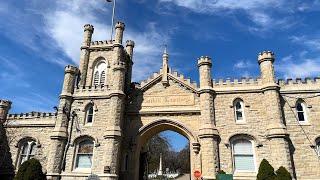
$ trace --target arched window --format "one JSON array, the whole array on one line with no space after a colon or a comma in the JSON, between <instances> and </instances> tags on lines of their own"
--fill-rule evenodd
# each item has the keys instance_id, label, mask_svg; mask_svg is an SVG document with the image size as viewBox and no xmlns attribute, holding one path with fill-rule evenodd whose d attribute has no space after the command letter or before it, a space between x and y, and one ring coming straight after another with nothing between
<instances>
[{"instance_id":1,"label":"arched window","mask_svg":"<svg viewBox=\"0 0 320 180\"><path fill-rule=\"evenodd\" d=\"M93 141L86 139L88 140L84 140L79 143L76 150L75 166L76 170L78 168L83 169L87 169L91 168L92 164L93 149L94 145Z\"/></svg>"},{"instance_id":2,"label":"arched window","mask_svg":"<svg viewBox=\"0 0 320 180\"><path fill-rule=\"evenodd\" d=\"M242 100L240 99L236 99L234 102L234 106L233 104L235 114L235 118L236 122L243 122L245 121L244 112L244 104Z\"/></svg>"},{"instance_id":3,"label":"arched window","mask_svg":"<svg viewBox=\"0 0 320 180\"><path fill-rule=\"evenodd\" d=\"M300 122L306 122L307 120L307 113L306 109L307 111L306 105L303 101L299 100L296 105L296 111L299 123Z\"/></svg>"},{"instance_id":4,"label":"arched window","mask_svg":"<svg viewBox=\"0 0 320 180\"><path fill-rule=\"evenodd\" d=\"M320 136L316 141L316 150L319 157L320 157Z\"/></svg>"},{"instance_id":5,"label":"arched window","mask_svg":"<svg viewBox=\"0 0 320 180\"><path fill-rule=\"evenodd\" d=\"M17 165L18 163L18 167L19 166L24 162L34 157L35 156L36 148L36 142L32 140L27 140L29 141L24 141L21 145L19 151L19 157Z\"/></svg>"},{"instance_id":6,"label":"arched window","mask_svg":"<svg viewBox=\"0 0 320 180\"><path fill-rule=\"evenodd\" d=\"M255 170L255 162L253 149L253 145L251 141L243 138L244 139L239 139L235 140L232 142L233 158L234 171L237 172L241 171L250 172L254 172Z\"/></svg>"},{"instance_id":7,"label":"arched window","mask_svg":"<svg viewBox=\"0 0 320 180\"><path fill-rule=\"evenodd\" d=\"M105 62L102 61L98 63L97 64L94 69L93 78L94 78L93 81L93 85L97 86L101 85L102 87L105 83L105 75L106 67L107 67Z\"/></svg>"},{"instance_id":8,"label":"arched window","mask_svg":"<svg viewBox=\"0 0 320 180\"><path fill-rule=\"evenodd\" d=\"M86 113L85 117L86 115L85 119L85 123L92 123L93 121L94 113L93 115L94 111L93 108L93 104L89 104L86 109Z\"/></svg>"}]
</instances>

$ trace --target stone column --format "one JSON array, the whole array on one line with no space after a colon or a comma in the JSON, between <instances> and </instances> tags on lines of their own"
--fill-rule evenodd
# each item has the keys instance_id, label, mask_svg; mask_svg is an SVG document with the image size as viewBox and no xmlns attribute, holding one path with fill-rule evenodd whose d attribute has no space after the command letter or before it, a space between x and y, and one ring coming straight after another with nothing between
<instances>
[{"instance_id":1,"label":"stone column","mask_svg":"<svg viewBox=\"0 0 320 180\"><path fill-rule=\"evenodd\" d=\"M269 140L270 154L269 159L268 159L275 169L279 168L280 166L284 166L293 176L293 170L291 160L291 156L289 146L290 139L285 126L281 109L280 98L280 88L277 83L276 85L275 78L274 68L273 64L275 59L273 52L269 51L264 51L258 55L258 62L260 66L262 84L263 84L262 90L264 94L264 104L266 112L266 119L268 123L266 135Z\"/></svg>"},{"instance_id":2,"label":"stone column","mask_svg":"<svg viewBox=\"0 0 320 180\"><path fill-rule=\"evenodd\" d=\"M89 57L90 53L89 48L91 43L92 35L94 31L94 27L92 25L88 24L87 23L84 27L84 37L83 42L81 47L80 62L79 69L80 67L80 86L89 86L86 83L87 74L88 70ZM91 85L91 84L89 85L90 87Z\"/></svg>"},{"instance_id":3,"label":"stone column","mask_svg":"<svg viewBox=\"0 0 320 180\"><path fill-rule=\"evenodd\" d=\"M7 119L7 115L9 110L11 107L11 102L7 100L1 100L0 98L0 179L12 179L14 175L14 170L12 161L11 156L8 140L6 131L4 125Z\"/></svg>"},{"instance_id":4,"label":"stone column","mask_svg":"<svg viewBox=\"0 0 320 180\"><path fill-rule=\"evenodd\" d=\"M115 26L115 40L114 40L116 44L122 44L123 37L123 33L125 28L125 24L122 22L117 22Z\"/></svg>"},{"instance_id":5,"label":"stone column","mask_svg":"<svg viewBox=\"0 0 320 180\"><path fill-rule=\"evenodd\" d=\"M76 77L79 71L76 67L69 65L65 67L65 73L63 85L62 92L60 96L60 100L58 110L57 118L56 122L55 127L50 137L51 139L51 143L49 149L47 169L49 179L59 179L59 175L61 171L62 165L62 161L67 140L68 134L68 121L70 116L70 112L73 99L72 95L73 95Z\"/></svg>"},{"instance_id":6,"label":"stone column","mask_svg":"<svg viewBox=\"0 0 320 180\"><path fill-rule=\"evenodd\" d=\"M201 152L200 150L201 155L202 173L204 179L215 179L216 172L219 170L219 163L218 146L219 134L217 129L215 125L214 108L214 102L215 92L212 87L211 70L212 65L211 58L207 56L203 56L198 59L198 63L200 82L200 87L199 92L200 96L201 118L200 124L199 135L201 147Z\"/></svg>"}]
</instances>

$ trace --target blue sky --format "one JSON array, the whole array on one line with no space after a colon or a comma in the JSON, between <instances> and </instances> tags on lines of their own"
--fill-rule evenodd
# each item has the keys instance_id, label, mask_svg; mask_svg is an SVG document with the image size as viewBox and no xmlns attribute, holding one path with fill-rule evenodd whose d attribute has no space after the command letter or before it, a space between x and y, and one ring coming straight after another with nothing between
<instances>
[{"instance_id":1,"label":"blue sky","mask_svg":"<svg viewBox=\"0 0 320 180\"><path fill-rule=\"evenodd\" d=\"M141 81L159 69L161 65L161 56L164 44L167 44L170 56L169 65L186 76L198 81L198 72L196 66L196 59L202 55L207 55L213 58L213 75L214 79L225 78L255 77L259 76L259 70L257 62L257 54L263 50L271 50L275 52L277 58L275 63L276 73L279 78L312 77L319 76L320 68L320 0L312 0L208 0L117 0L117 10L116 19L126 23L125 39L133 39L136 43L134 62L134 81ZM95 26L94 40L104 40L109 38L110 34L111 12L111 5L102 0L0 0L0 85L0 98L13 100L12 113L16 113L32 111L53 111L52 107L57 105L58 98L62 85L64 66L68 64L78 64L84 24L89 23Z\"/></svg>"}]
</instances>

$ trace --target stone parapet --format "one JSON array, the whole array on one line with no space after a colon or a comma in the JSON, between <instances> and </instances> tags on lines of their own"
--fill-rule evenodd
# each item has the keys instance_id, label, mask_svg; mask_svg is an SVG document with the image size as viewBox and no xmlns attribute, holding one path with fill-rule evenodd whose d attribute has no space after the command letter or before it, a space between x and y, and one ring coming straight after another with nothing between
<instances>
[{"instance_id":1,"label":"stone parapet","mask_svg":"<svg viewBox=\"0 0 320 180\"><path fill-rule=\"evenodd\" d=\"M237 79L233 79L229 78L216 80L214 79L212 80L214 88L215 87L219 87L221 86L226 87L231 86L229 87L240 86L258 86L262 85L261 79L260 78L256 78L248 77L250 78L242 77L244 78Z\"/></svg>"}]
</instances>

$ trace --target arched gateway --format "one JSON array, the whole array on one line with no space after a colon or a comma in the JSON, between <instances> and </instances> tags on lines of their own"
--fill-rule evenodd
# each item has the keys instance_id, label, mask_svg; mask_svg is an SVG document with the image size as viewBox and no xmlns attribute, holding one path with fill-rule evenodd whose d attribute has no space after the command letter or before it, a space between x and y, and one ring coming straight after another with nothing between
<instances>
[{"instance_id":1,"label":"arched gateway","mask_svg":"<svg viewBox=\"0 0 320 180\"><path fill-rule=\"evenodd\" d=\"M137 146L136 149L134 162L135 164L135 168L134 170L135 176L139 176L141 179L141 173L139 174L137 173L141 172L141 167L142 167L140 163L141 161L141 153L143 149L143 146L147 143L150 138L159 133L163 131L168 130L174 131L182 135L188 139L190 144L189 149L190 147L190 171L193 172L195 168L196 170L198 167L196 163L200 160L199 159L197 160L199 153L199 142L196 135L188 127L177 120L167 119L159 119L161 120L156 120L146 125L139 129L139 131L136 137L136 142Z\"/></svg>"}]
</instances>

